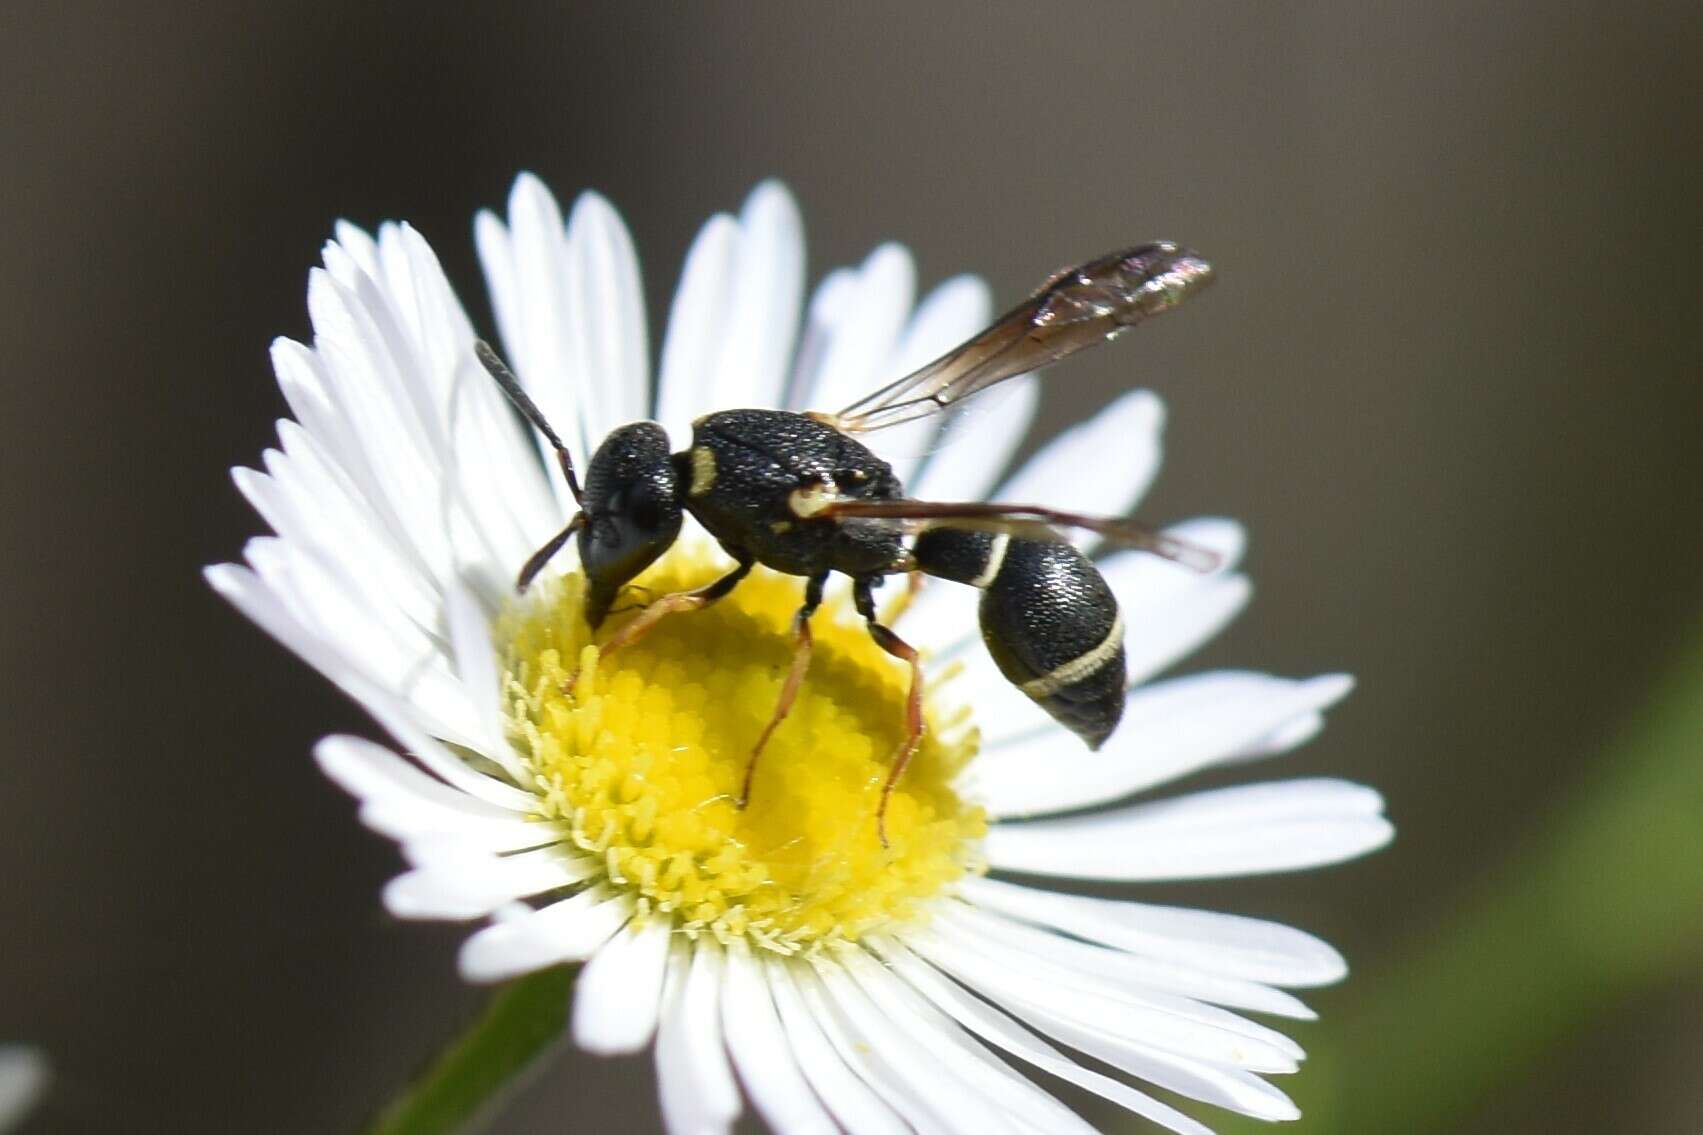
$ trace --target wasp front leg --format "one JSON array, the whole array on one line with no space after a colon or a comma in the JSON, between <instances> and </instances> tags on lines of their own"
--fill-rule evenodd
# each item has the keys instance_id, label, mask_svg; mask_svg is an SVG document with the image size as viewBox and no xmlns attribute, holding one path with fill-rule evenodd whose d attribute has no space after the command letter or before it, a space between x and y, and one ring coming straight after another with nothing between
<instances>
[{"instance_id":1,"label":"wasp front leg","mask_svg":"<svg viewBox=\"0 0 1703 1135\"><path fill-rule=\"evenodd\" d=\"M726 596L751 571L755 561L747 555L742 555L733 571L703 587L693 590L666 594L646 605L636 616L613 633L598 649L600 658L605 659L614 652L634 644L647 634L666 616L679 612L700 610ZM566 684L565 692L572 694L578 678L577 669Z\"/></svg>"}]
</instances>

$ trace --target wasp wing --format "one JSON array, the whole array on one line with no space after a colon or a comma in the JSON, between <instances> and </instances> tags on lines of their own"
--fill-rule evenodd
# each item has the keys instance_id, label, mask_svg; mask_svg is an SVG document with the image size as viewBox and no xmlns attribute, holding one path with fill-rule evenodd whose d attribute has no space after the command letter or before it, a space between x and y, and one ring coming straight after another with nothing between
<instances>
[{"instance_id":1,"label":"wasp wing","mask_svg":"<svg viewBox=\"0 0 1703 1135\"><path fill-rule=\"evenodd\" d=\"M1054 275L1035 294L974 337L929 364L832 415L815 416L846 432L865 432L905 423L940 412L995 384L1050 365L1082 349L1113 338L1148 318L1173 308L1212 280L1212 266L1195 254L1167 241L1114 252Z\"/></svg>"},{"instance_id":2,"label":"wasp wing","mask_svg":"<svg viewBox=\"0 0 1703 1135\"><path fill-rule=\"evenodd\" d=\"M1145 551L1201 573L1211 573L1223 565L1218 553L1129 519L1078 514L1037 505L996 502L936 502L905 499L836 499L811 512L812 516L882 520L902 523L920 531L934 525L998 531L1035 539L1058 539L1054 526L1091 530L1112 543Z\"/></svg>"}]
</instances>

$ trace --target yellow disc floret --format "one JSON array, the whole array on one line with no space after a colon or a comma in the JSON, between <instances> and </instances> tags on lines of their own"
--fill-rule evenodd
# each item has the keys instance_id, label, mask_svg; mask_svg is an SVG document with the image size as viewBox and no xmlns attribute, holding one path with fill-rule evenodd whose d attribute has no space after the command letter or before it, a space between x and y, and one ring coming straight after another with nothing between
<instances>
[{"instance_id":1,"label":"yellow disc floret","mask_svg":"<svg viewBox=\"0 0 1703 1135\"><path fill-rule=\"evenodd\" d=\"M542 585L498 624L511 737L535 775L541 818L561 824L579 850L597 858L610 885L633 895L642 916L666 917L686 932L736 937L783 953L860 936L919 916L932 897L969 871L979 871L985 814L956 797L950 782L975 753L977 736L933 694L951 675L931 669L926 734L887 807L888 848L877 839L875 813L883 781L903 735L908 670L875 646L845 598L830 598L812 620L815 643L810 669L791 712L764 749L746 809L737 807L739 789L753 745L773 712L792 657L791 620L802 599L802 579L757 569L724 600L705 610L669 616L640 641L602 658L596 646L650 597L702 585L727 567L710 553L682 545L644 575L594 636L584 624L581 579L576 573Z\"/></svg>"}]
</instances>

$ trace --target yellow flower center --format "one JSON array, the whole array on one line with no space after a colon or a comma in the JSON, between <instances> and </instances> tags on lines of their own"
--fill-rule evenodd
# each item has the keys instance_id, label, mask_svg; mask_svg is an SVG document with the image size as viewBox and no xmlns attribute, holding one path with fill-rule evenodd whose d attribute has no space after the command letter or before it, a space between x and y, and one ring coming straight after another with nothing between
<instances>
[{"instance_id":1,"label":"yellow flower center","mask_svg":"<svg viewBox=\"0 0 1703 1135\"><path fill-rule=\"evenodd\" d=\"M561 824L577 847L598 859L609 884L635 896L641 916L666 916L687 933L734 937L783 953L859 936L920 915L928 899L966 873L983 870L978 848L987 826L983 810L960 801L950 783L976 752L978 740L966 714L945 709L935 691L950 686L951 671L927 671L926 732L887 808L887 848L882 848L874 819L881 788L903 735L909 669L877 648L844 597L831 597L813 618L814 656L798 697L761 756L746 809L736 802L753 745L771 717L792 658L791 620L802 599L802 579L757 569L718 605L665 618L646 637L603 658L596 647L649 597L703 585L728 567L724 561L683 541L622 596L628 606L591 635L582 616L583 579L578 572L544 584L500 620L508 720L514 741L536 777L541 817Z\"/></svg>"}]
</instances>

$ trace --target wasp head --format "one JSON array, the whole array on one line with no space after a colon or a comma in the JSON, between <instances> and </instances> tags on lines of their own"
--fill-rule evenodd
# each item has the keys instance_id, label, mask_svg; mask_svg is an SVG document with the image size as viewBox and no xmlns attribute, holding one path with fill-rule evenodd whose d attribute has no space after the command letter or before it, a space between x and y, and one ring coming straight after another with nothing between
<instances>
[{"instance_id":1,"label":"wasp head","mask_svg":"<svg viewBox=\"0 0 1703 1135\"><path fill-rule=\"evenodd\" d=\"M612 431L599 447L588 465L581 507L585 518L578 534L578 549L587 584L585 612L588 623L595 628L607 615L620 588L656 560L676 540L682 521L677 475L671 460L666 432L655 422L638 422Z\"/></svg>"}]
</instances>

